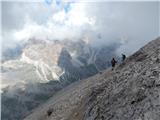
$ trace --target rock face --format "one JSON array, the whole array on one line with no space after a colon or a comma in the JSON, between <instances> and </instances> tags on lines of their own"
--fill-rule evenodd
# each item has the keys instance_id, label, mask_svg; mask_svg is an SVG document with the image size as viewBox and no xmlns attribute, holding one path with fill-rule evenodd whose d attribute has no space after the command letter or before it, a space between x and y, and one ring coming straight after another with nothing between
<instances>
[{"instance_id":1,"label":"rock face","mask_svg":"<svg viewBox=\"0 0 160 120\"><path fill-rule=\"evenodd\" d=\"M97 49L84 42L83 40L77 41L63 40L65 41L56 41L42 40L30 39L24 46L21 53L17 59L14 56L14 60L12 60L4 61L1 66L2 70L2 72L0 76L2 80L2 88L6 87L7 86L13 86L18 83L18 84L39 83L46 83L55 80L59 80L64 77L66 78L66 77L65 73L70 76L74 76L73 72L79 74L77 75L76 75L78 80L82 79L95 74L97 73L97 69L99 70L106 69L109 65L105 62L110 59L111 59L111 56L116 54L115 53L116 48L111 46L103 46L103 48ZM111 47L113 52L109 53L106 52L111 50ZM97 61L101 62L101 66L97 62ZM102 53L101 51L107 51ZM77 77L81 75L81 78ZM92 70L89 68L92 67ZM97 54L100 53L100 55ZM107 58L105 57L108 56Z\"/></svg>"},{"instance_id":2,"label":"rock face","mask_svg":"<svg viewBox=\"0 0 160 120\"><path fill-rule=\"evenodd\" d=\"M77 82L71 85L59 92L52 98L47 102L33 111L34 112L23 120L159 120L160 118L160 38L156 38L158 39L152 41L132 55L126 59L124 63L117 65L113 71L109 70L103 71L102 74L98 74L85 80Z\"/></svg>"}]
</instances>

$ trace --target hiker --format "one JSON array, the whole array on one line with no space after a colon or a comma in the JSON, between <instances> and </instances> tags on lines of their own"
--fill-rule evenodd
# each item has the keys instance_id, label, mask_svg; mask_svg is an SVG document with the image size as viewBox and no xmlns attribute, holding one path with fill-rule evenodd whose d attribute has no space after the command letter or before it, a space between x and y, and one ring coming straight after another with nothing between
<instances>
[{"instance_id":1,"label":"hiker","mask_svg":"<svg viewBox=\"0 0 160 120\"><path fill-rule=\"evenodd\" d=\"M121 53L122 57L122 61L123 63L126 58L126 55L122 54Z\"/></svg>"},{"instance_id":2,"label":"hiker","mask_svg":"<svg viewBox=\"0 0 160 120\"><path fill-rule=\"evenodd\" d=\"M113 57L111 61L112 66L112 70L113 70L117 62Z\"/></svg>"}]
</instances>

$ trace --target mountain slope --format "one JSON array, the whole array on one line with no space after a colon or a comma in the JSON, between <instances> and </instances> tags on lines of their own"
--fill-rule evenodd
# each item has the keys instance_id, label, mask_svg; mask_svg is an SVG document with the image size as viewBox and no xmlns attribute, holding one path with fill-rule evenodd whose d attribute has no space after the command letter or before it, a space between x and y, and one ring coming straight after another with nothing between
<instances>
[{"instance_id":1,"label":"mountain slope","mask_svg":"<svg viewBox=\"0 0 160 120\"><path fill-rule=\"evenodd\" d=\"M30 113L30 111L46 101L58 91L75 81L81 80L87 78L96 74L101 70L108 68L110 65L107 61L111 60L111 56L116 56L116 50L119 45L114 45L102 46L98 48L94 47L87 43L83 40L74 40L76 41L69 40L64 40L60 41L56 40L44 40L31 38L25 43L24 43L20 53L17 58L12 59L12 55L8 60L3 61L1 65L1 72L0 77L2 81L1 85L2 107L2 113L1 115L3 120L9 120L11 119L20 120ZM97 63L100 62L101 64Z\"/></svg>"},{"instance_id":2,"label":"mountain slope","mask_svg":"<svg viewBox=\"0 0 160 120\"><path fill-rule=\"evenodd\" d=\"M160 58L160 38L156 38L158 39L152 41L128 58L126 60L123 64L117 66L114 71L108 70L104 71L102 74L98 74L85 80L77 82L71 85L59 92L52 98L47 102L33 111L34 112L23 120L86 120L156 120L160 119Z\"/></svg>"}]
</instances>

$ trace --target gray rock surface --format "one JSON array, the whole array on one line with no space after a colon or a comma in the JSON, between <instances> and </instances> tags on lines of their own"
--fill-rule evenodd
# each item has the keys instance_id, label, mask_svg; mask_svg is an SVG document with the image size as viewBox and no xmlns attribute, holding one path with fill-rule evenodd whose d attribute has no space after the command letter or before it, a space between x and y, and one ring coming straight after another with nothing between
<instances>
[{"instance_id":1,"label":"gray rock surface","mask_svg":"<svg viewBox=\"0 0 160 120\"><path fill-rule=\"evenodd\" d=\"M160 61L159 63L160 55L160 39L151 42L127 59L123 65L118 66L114 72L113 73L114 75L107 78L106 77L107 81L103 84L101 85L96 87L92 92L86 105L87 105L84 119L87 120L160 120Z\"/></svg>"},{"instance_id":2,"label":"gray rock surface","mask_svg":"<svg viewBox=\"0 0 160 120\"><path fill-rule=\"evenodd\" d=\"M101 73L82 81L77 82L72 84L66 88L59 92L52 98L50 100L33 111L34 112L23 120L160 120L160 38L156 38L158 39L152 41L138 51L134 54L126 59L124 63L119 65L112 71L109 69Z\"/></svg>"}]
</instances>

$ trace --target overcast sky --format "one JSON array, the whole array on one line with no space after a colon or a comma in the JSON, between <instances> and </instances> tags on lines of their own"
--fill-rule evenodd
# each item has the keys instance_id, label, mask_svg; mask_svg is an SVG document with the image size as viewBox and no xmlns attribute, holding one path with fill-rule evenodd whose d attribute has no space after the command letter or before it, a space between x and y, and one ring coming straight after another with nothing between
<instances>
[{"instance_id":1,"label":"overcast sky","mask_svg":"<svg viewBox=\"0 0 160 120\"><path fill-rule=\"evenodd\" d=\"M77 40L80 38L88 38L90 42L94 45L110 44L114 42L121 43L121 47L116 51L123 52L127 54L131 54L148 42L154 39L159 36L159 3L157 2L105 2L104 0L100 2L86 2L72 0L71 2L66 2L66 0L36 0L40 2L17 2L14 0L14 2L2 2L2 35L3 49L14 47L17 43L20 44L24 41L27 41L28 39L33 37L41 39L48 39L53 40L57 39L61 40L66 39Z\"/></svg>"}]
</instances>

